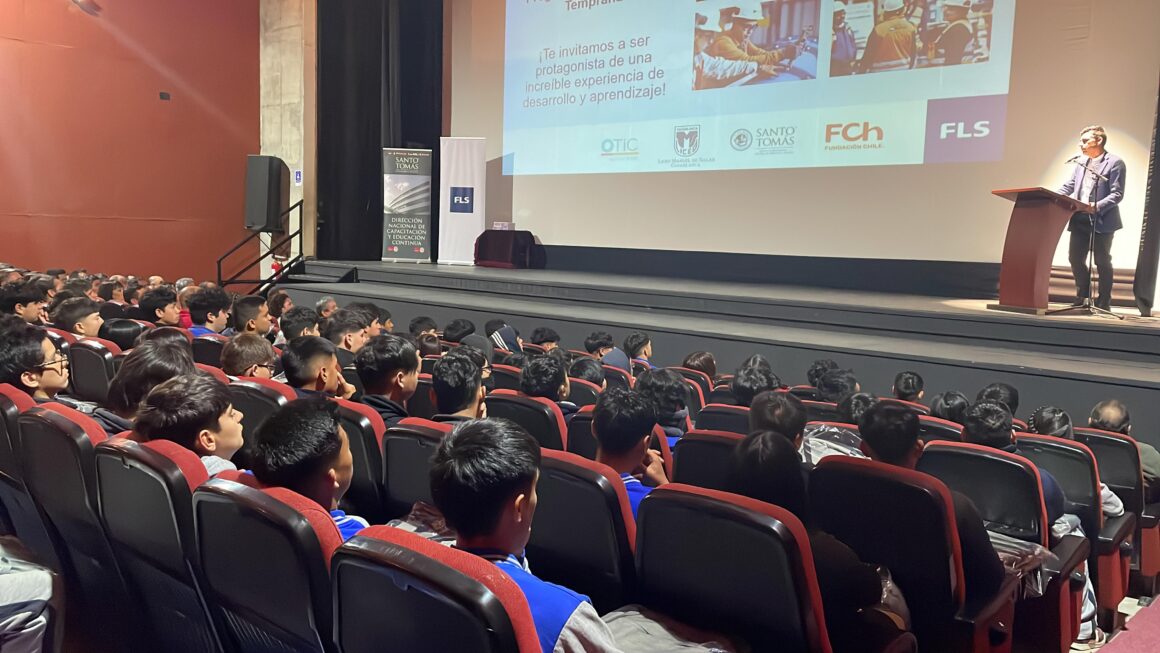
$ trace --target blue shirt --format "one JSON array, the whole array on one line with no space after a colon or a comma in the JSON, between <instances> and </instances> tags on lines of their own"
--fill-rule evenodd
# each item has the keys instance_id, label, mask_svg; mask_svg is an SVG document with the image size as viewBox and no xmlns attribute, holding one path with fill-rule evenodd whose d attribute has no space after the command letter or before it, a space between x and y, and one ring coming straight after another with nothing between
<instances>
[{"instance_id":1,"label":"blue shirt","mask_svg":"<svg viewBox=\"0 0 1160 653\"><path fill-rule=\"evenodd\" d=\"M513 555L476 553L493 562L513 580L525 596L535 625L542 651L549 653L554 650L561 633L577 608L584 603L590 603L588 597L561 586L541 580L530 572L524 559Z\"/></svg>"},{"instance_id":2,"label":"blue shirt","mask_svg":"<svg viewBox=\"0 0 1160 653\"><path fill-rule=\"evenodd\" d=\"M195 337L207 335L218 335L216 332L203 325L193 325L189 328L189 332Z\"/></svg>"},{"instance_id":3,"label":"blue shirt","mask_svg":"<svg viewBox=\"0 0 1160 653\"><path fill-rule=\"evenodd\" d=\"M344 542L348 540L364 528L368 527L369 523L364 519L360 517L352 515L347 515L343 510L333 510L329 513L339 530Z\"/></svg>"},{"instance_id":4,"label":"blue shirt","mask_svg":"<svg viewBox=\"0 0 1160 653\"><path fill-rule=\"evenodd\" d=\"M639 505L642 499L649 494L653 488L645 485L638 479L626 473L621 475L629 500L634 518L637 516Z\"/></svg>"}]
</instances>

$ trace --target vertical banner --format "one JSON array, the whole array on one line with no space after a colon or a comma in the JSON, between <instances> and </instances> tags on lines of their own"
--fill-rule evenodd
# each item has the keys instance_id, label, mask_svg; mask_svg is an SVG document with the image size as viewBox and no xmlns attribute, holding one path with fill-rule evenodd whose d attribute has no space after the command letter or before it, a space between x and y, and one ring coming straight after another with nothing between
<instances>
[{"instance_id":1,"label":"vertical banner","mask_svg":"<svg viewBox=\"0 0 1160 653\"><path fill-rule=\"evenodd\" d=\"M1137 305L1142 316L1151 317L1156 303L1160 296L1157 292L1157 277L1160 264L1160 209L1160 194L1155 187L1157 179L1158 151L1160 144L1160 94L1158 94L1155 122L1152 138L1145 194L1145 201L1141 239L1133 287Z\"/></svg>"},{"instance_id":2,"label":"vertical banner","mask_svg":"<svg viewBox=\"0 0 1160 653\"><path fill-rule=\"evenodd\" d=\"M384 219L382 261L408 261L425 262L430 260L430 248L432 150L421 150L383 148L383 161Z\"/></svg>"},{"instance_id":3,"label":"vertical banner","mask_svg":"<svg viewBox=\"0 0 1160 653\"><path fill-rule=\"evenodd\" d=\"M486 184L486 138L442 137L441 142L440 216L439 239L439 263L470 265L474 263L474 243L485 228Z\"/></svg>"}]
</instances>

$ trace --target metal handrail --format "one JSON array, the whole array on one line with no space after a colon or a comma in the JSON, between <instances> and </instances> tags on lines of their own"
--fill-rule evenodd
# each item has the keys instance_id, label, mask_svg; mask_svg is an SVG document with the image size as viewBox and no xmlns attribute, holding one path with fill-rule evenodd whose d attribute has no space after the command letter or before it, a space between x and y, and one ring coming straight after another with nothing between
<instances>
[{"instance_id":1,"label":"metal handrail","mask_svg":"<svg viewBox=\"0 0 1160 653\"><path fill-rule=\"evenodd\" d=\"M250 283L257 283L251 293L260 293L265 288L272 284L281 276L282 272L275 273L266 278L252 279L246 279L241 276L259 264L267 258L273 256L276 250L298 238L298 254L288 260L283 267L283 271L289 269L300 261L305 260L303 244L302 213L303 202L301 200L279 214L279 218L295 210L299 212L299 229L277 241L271 243L266 252L239 269L238 271L228 278L223 277L223 263L227 258L264 232L256 231L252 233L217 259L217 282L220 287Z\"/></svg>"}]
</instances>

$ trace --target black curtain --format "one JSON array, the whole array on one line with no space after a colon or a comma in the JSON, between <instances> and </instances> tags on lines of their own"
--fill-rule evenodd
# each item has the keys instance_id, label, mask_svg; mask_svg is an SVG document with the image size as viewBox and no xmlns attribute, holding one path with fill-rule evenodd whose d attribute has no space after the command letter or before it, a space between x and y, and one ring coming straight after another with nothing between
<instances>
[{"instance_id":1,"label":"black curtain","mask_svg":"<svg viewBox=\"0 0 1160 653\"><path fill-rule=\"evenodd\" d=\"M1133 288L1139 310L1144 317L1151 317L1156 288L1158 268L1160 264L1160 196L1155 191L1155 184L1157 180L1157 149L1160 132L1160 93L1158 93L1156 118L1152 139L1146 189L1141 243Z\"/></svg>"},{"instance_id":2,"label":"black curtain","mask_svg":"<svg viewBox=\"0 0 1160 653\"><path fill-rule=\"evenodd\" d=\"M318 258L352 260L380 260L382 253L383 201L381 148L385 147L438 148L442 110L442 2L434 0L343 0L318 3Z\"/></svg>"}]
</instances>

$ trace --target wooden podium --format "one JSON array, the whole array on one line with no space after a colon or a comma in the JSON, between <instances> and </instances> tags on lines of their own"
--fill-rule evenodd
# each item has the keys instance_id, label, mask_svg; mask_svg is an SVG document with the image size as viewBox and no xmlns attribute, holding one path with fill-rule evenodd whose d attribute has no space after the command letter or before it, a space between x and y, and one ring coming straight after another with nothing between
<instances>
[{"instance_id":1,"label":"wooden podium","mask_svg":"<svg viewBox=\"0 0 1160 653\"><path fill-rule=\"evenodd\" d=\"M1042 315L1047 311L1051 269L1056 248L1063 231L1074 213L1094 213L1094 206L1041 187L1016 189L994 190L992 194L1015 202L1008 227L1003 254L999 287L999 303L987 305L989 309L1010 311Z\"/></svg>"}]
</instances>

